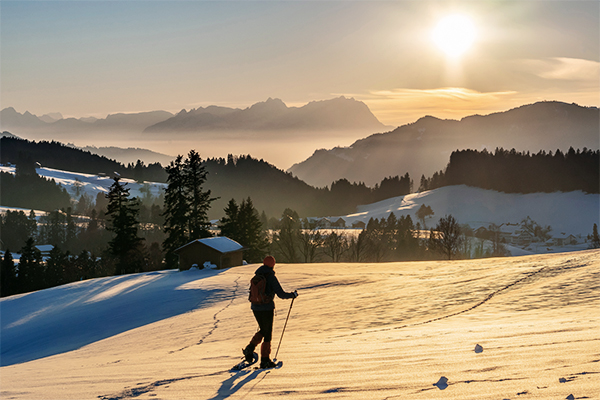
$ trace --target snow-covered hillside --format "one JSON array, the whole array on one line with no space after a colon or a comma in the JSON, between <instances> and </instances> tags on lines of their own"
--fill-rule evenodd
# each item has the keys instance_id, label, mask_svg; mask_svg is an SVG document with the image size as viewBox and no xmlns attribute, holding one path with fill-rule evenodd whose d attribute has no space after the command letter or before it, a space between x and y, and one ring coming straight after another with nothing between
<instances>
[{"instance_id":1,"label":"snow-covered hillside","mask_svg":"<svg viewBox=\"0 0 600 400\"><path fill-rule=\"evenodd\" d=\"M594 222L600 225L600 194L587 194L581 191L567 192L520 194L504 193L461 185L457 185L393 198L367 205L359 206L358 212L341 217L350 225L357 221L367 222L371 218L387 218L392 211L397 217L410 215L414 222L418 221L415 214L422 204L430 206L436 215L426 221L428 227L436 225L440 218L450 214L461 224L469 224L473 229L493 223L497 225L509 223L518 223L528 216L540 225L553 227L551 234L563 233L586 236L591 233ZM330 217L334 220L339 217Z\"/></svg>"},{"instance_id":2,"label":"snow-covered hillside","mask_svg":"<svg viewBox=\"0 0 600 400\"><path fill-rule=\"evenodd\" d=\"M108 193L110 187L114 182L112 177L65 171L44 167L35 169L38 174L48 179L54 179L56 183L62 185L72 197L78 199L81 194L86 193L93 201L99 193ZM132 197L143 197L144 193L139 190L146 186L153 197L158 197L167 184L151 182L146 182L146 184L139 183L132 179L122 178L120 182L126 183ZM0 165L0 171L15 174L15 167Z\"/></svg>"},{"instance_id":3,"label":"snow-covered hillside","mask_svg":"<svg viewBox=\"0 0 600 400\"><path fill-rule=\"evenodd\" d=\"M221 271L165 271L95 279L1 299L1 399L259 399L270 398L303 399L513 399L599 399L600 257L599 249L573 253L464 261L364 264L292 264L275 266L284 290L298 289L278 358L284 362L282 369L229 372L257 327L247 301L247 285L257 265L249 265ZM274 352L291 303L278 299L274 331Z\"/></svg>"}]
</instances>

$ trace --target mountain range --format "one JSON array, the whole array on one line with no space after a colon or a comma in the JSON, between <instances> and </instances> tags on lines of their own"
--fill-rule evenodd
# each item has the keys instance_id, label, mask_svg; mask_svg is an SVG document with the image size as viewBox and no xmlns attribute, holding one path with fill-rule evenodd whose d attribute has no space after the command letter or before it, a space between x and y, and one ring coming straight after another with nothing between
<instances>
[{"instance_id":1,"label":"mountain range","mask_svg":"<svg viewBox=\"0 0 600 400\"><path fill-rule=\"evenodd\" d=\"M266 102L257 103L245 109L238 109L214 106L202 107L188 111L184 110L171 118L144 129L147 133L181 132L188 132L236 130L252 131L277 130L350 130L365 129L378 130L386 127L375 117L364 103L351 98L340 97L329 100L311 102L301 107L288 107L282 100L269 98Z\"/></svg>"},{"instance_id":2,"label":"mountain range","mask_svg":"<svg viewBox=\"0 0 600 400\"><path fill-rule=\"evenodd\" d=\"M117 133L126 132L137 133L194 132L231 130L232 131L295 130L299 131L314 130L366 130L377 131L387 128L371 112L365 103L352 99L341 97L335 99L311 102L301 107L289 107L280 99L269 99L244 109L215 106L202 107L188 111L184 110L175 115L166 111L156 111L126 114L126 113L111 114L102 119L88 118L63 118L60 113L47 114L39 117L29 112L20 113L10 106L0 111L0 128L26 138L31 133L54 135L61 135L67 133L76 133L80 135L87 133Z\"/></svg>"},{"instance_id":3,"label":"mountain range","mask_svg":"<svg viewBox=\"0 0 600 400\"><path fill-rule=\"evenodd\" d=\"M26 136L32 133L62 134L67 133L74 133L83 134L91 132L119 132L130 131L139 132L149 126L173 116L172 113L165 111L156 111L136 113L123 113L111 114L102 119L90 118L63 118L60 113L47 114L43 116L39 117L27 111L22 114L18 112L11 106L0 111L0 123L1 129L9 131L20 136ZM55 117L61 117L56 120Z\"/></svg>"},{"instance_id":4,"label":"mountain range","mask_svg":"<svg viewBox=\"0 0 600 400\"><path fill-rule=\"evenodd\" d=\"M311 185L321 187L341 178L373 185L384 177L408 174L417 182L421 175L429 176L445 167L453 150L470 149L494 151L498 147L536 153L540 151L567 151L569 147L599 149L600 115L598 107L584 107L577 105L553 101L540 102L493 114L468 116L460 120L443 120L430 116L424 117L413 123L401 126L391 132L375 134L355 142L351 146L317 150L306 160L291 167L288 171Z\"/></svg>"}]
</instances>

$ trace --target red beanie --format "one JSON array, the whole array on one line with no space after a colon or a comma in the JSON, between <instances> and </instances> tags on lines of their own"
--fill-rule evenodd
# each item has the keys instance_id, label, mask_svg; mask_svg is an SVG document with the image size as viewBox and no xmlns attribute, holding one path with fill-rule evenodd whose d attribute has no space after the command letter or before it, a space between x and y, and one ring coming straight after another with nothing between
<instances>
[{"instance_id":1,"label":"red beanie","mask_svg":"<svg viewBox=\"0 0 600 400\"><path fill-rule=\"evenodd\" d=\"M274 268L276 261L274 257L270 255L266 257L265 257L263 261L264 265L268 266L272 268Z\"/></svg>"}]
</instances>

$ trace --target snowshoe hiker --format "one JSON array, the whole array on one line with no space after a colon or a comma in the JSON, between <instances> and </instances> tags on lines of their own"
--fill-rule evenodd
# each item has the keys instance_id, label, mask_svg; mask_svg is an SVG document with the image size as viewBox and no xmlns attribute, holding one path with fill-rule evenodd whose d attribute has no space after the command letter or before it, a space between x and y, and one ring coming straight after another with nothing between
<instances>
[{"instance_id":1,"label":"snowshoe hiker","mask_svg":"<svg viewBox=\"0 0 600 400\"><path fill-rule=\"evenodd\" d=\"M250 342L243 350L245 360L250 364L253 360L253 354L256 347L261 343L260 355L261 359L260 368L273 368L277 365L270 358L273 323L275 305L273 299L275 294L282 299L292 299L298 296L297 292L285 292L282 288L278 280L275 275L274 268L276 261L273 256L266 256L262 266L257 269L251 282L249 298L251 302L251 308L259 326L259 330L255 333Z\"/></svg>"}]
</instances>

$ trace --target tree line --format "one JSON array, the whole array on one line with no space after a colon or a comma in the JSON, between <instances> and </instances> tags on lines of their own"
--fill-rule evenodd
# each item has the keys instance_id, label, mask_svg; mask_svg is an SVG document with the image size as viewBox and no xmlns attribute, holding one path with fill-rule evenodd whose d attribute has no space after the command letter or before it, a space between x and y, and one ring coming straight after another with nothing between
<instances>
[{"instance_id":1,"label":"tree line","mask_svg":"<svg viewBox=\"0 0 600 400\"><path fill-rule=\"evenodd\" d=\"M587 149L575 150L571 147L566 153L560 151L552 152L541 151L535 154L497 148L494 152L471 150L454 151L451 155L450 160L445 170L435 173L429 178L421 177L419 190L429 190L445 186L461 184L508 193L563 192L579 190L589 193L600 193L600 151Z\"/></svg>"}]
</instances>

